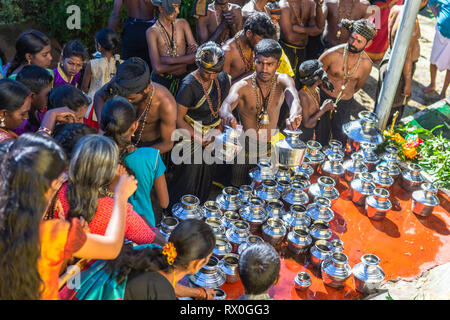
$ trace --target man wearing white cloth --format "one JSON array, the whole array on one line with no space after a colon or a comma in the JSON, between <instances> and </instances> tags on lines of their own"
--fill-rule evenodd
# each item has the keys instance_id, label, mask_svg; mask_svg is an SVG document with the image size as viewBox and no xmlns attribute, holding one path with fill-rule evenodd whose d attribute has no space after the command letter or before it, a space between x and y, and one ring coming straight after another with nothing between
<instances>
[{"instance_id":1,"label":"man wearing white cloth","mask_svg":"<svg viewBox=\"0 0 450 320\"><path fill-rule=\"evenodd\" d=\"M444 81L444 85L440 94L441 99L445 98L447 89L450 82L450 7L450 0L430 0L428 5L432 10L437 19L436 30L430 61L430 67L431 81L430 85L424 88L423 90L426 94L435 90L435 83L437 70L442 71L446 70L446 76Z\"/></svg>"}]
</instances>

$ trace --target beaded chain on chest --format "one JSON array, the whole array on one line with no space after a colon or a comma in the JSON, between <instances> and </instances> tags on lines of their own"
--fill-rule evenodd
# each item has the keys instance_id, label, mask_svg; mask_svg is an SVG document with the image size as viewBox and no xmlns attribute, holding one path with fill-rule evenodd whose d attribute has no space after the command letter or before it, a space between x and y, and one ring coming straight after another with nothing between
<instances>
[{"instance_id":1,"label":"beaded chain on chest","mask_svg":"<svg viewBox=\"0 0 450 320\"><path fill-rule=\"evenodd\" d=\"M200 83L203 89L204 96L205 96L210 109L212 116L213 114L214 119L217 118L220 110L221 104L221 91L220 84L217 78L215 79L214 80L216 87L218 91L218 106L216 111L214 111L214 110L211 99L205 84L199 76L198 76L194 73L193 75L196 80Z\"/></svg>"},{"instance_id":2,"label":"beaded chain on chest","mask_svg":"<svg viewBox=\"0 0 450 320\"><path fill-rule=\"evenodd\" d=\"M352 1L352 5L351 6L346 8L348 10L344 10L344 5L342 5L341 0L338 0L338 20L337 20L339 28L336 34L336 38L339 39L340 39L342 32L342 26L341 21L343 18L350 19L351 19L351 14L353 7L354 9L355 0Z\"/></svg>"},{"instance_id":3,"label":"beaded chain on chest","mask_svg":"<svg viewBox=\"0 0 450 320\"><path fill-rule=\"evenodd\" d=\"M318 92L318 88L317 87L315 92L313 92L305 85L303 88L303 89L307 94L308 95L313 99L317 107L320 108L320 96Z\"/></svg>"},{"instance_id":4,"label":"beaded chain on chest","mask_svg":"<svg viewBox=\"0 0 450 320\"><path fill-rule=\"evenodd\" d=\"M268 117L267 110L271 103L273 98L273 94L275 90L277 77L276 75L273 76L271 82L271 86L269 91L266 97L263 96L261 88L257 82L256 77L256 71L252 76L252 85L254 89L255 96L256 102L257 116L256 114L257 122L257 131L262 127L261 123L264 117ZM257 88L258 87L261 94L261 98L260 100Z\"/></svg>"},{"instance_id":5,"label":"beaded chain on chest","mask_svg":"<svg viewBox=\"0 0 450 320\"><path fill-rule=\"evenodd\" d=\"M340 101L347 84L348 80L352 78L355 74L358 69L360 64L363 51L359 53L358 59L356 63L355 67L351 73L349 75L348 70L348 52L347 45L346 47L345 45L343 54L344 58L344 72L343 83L341 87L341 90L335 102L336 105L339 101Z\"/></svg>"},{"instance_id":6,"label":"beaded chain on chest","mask_svg":"<svg viewBox=\"0 0 450 320\"><path fill-rule=\"evenodd\" d=\"M288 2L290 8L294 14L296 18L298 24L300 24L302 21L301 17L299 15L295 9L296 8L292 5L291 1L288 0L287 2ZM303 3L305 2L301 2L299 10L301 12L299 13L303 12Z\"/></svg>"},{"instance_id":7,"label":"beaded chain on chest","mask_svg":"<svg viewBox=\"0 0 450 320\"><path fill-rule=\"evenodd\" d=\"M151 85L151 92L148 103L147 102L146 108L143 113L139 116L138 121L140 124L142 116L144 116L144 119L141 121L143 122L139 131L138 138L135 144L136 148L137 147L141 140L142 135L146 122L146 120L152 104L152 101L154 93L154 87L152 82Z\"/></svg>"},{"instance_id":8,"label":"beaded chain on chest","mask_svg":"<svg viewBox=\"0 0 450 320\"><path fill-rule=\"evenodd\" d=\"M157 22L160 32L162 35L167 46L166 55L169 56L173 57L177 56L176 32L175 26L175 22L172 22L172 35L170 38L167 31L158 19Z\"/></svg>"},{"instance_id":9,"label":"beaded chain on chest","mask_svg":"<svg viewBox=\"0 0 450 320\"><path fill-rule=\"evenodd\" d=\"M240 42L240 38L239 38L242 32L242 30L235 35L236 43L238 50L243 61L246 67L246 69L244 73L248 72L253 69L253 64L252 60L253 54L253 50L251 50L250 54L250 58L246 58L243 53L243 51Z\"/></svg>"}]
</instances>

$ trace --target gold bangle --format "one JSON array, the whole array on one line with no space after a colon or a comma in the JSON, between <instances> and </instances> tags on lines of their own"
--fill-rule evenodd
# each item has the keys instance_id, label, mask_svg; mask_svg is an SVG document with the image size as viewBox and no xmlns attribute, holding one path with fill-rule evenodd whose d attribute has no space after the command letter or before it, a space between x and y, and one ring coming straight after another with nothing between
<instances>
[{"instance_id":1,"label":"gold bangle","mask_svg":"<svg viewBox=\"0 0 450 320\"><path fill-rule=\"evenodd\" d=\"M49 129L45 127L40 127L37 132L39 133L40 132L44 133L50 136L52 136L52 130Z\"/></svg>"}]
</instances>

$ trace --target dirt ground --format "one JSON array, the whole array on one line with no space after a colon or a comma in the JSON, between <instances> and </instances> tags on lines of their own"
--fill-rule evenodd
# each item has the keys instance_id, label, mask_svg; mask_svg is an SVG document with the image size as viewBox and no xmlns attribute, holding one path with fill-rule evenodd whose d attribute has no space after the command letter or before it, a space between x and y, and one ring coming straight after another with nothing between
<instances>
[{"instance_id":1,"label":"dirt ground","mask_svg":"<svg viewBox=\"0 0 450 320\"><path fill-rule=\"evenodd\" d=\"M422 91L423 88L429 85L430 80L429 61L435 33L435 28L436 20L421 14L418 17L421 31L420 46L420 58L416 65L416 70L413 77L412 96L404 113L404 117L423 109L428 106L440 100L438 92L433 92L425 95ZM372 111L375 105L375 97L378 78L378 69L375 64L369 78L361 90L356 94L355 98L365 109ZM438 71L436 81L436 90L440 91L443 85L445 76L445 71L441 72Z\"/></svg>"}]
</instances>

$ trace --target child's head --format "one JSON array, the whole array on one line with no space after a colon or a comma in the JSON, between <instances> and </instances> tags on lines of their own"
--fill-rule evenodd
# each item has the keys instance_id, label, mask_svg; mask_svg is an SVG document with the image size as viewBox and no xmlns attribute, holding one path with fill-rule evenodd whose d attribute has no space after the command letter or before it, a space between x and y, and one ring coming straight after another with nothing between
<instances>
[{"instance_id":1,"label":"child's head","mask_svg":"<svg viewBox=\"0 0 450 320\"><path fill-rule=\"evenodd\" d=\"M36 110L46 108L48 104L48 97L52 87L53 76L45 68L35 65L28 65L23 68L17 75L16 81L20 82L30 89L32 91L31 98L31 107Z\"/></svg>"},{"instance_id":2,"label":"child's head","mask_svg":"<svg viewBox=\"0 0 450 320\"><path fill-rule=\"evenodd\" d=\"M68 76L74 76L80 72L84 65L84 64L89 58L87 50L81 42L77 40L72 40L67 43L64 47L61 56L60 64L64 71Z\"/></svg>"},{"instance_id":3,"label":"child's head","mask_svg":"<svg viewBox=\"0 0 450 320\"><path fill-rule=\"evenodd\" d=\"M77 122L83 123L83 118L86 113L91 101L82 91L70 85L63 85L52 89L50 92L49 99L48 108L51 109L66 107L74 111L76 115Z\"/></svg>"},{"instance_id":4,"label":"child's head","mask_svg":"<svg viewBox=\"0 0 450 320\"><path fill-rule=\"evenodd\" d=\"M117 33L113 30L109 28L105 28L98 31L95 35L96 48L100 53L104 53L105 51L114 52L118 47L120 42L119 41Z\"/></svg>"},{"instance_id":5,"label":"child's head","mask_svg":"<svg viewBox=\"0 0 450 320\"><path fill-rule=\"evenodd\" d=\"M246 294L258 295L267 292L270 287L275 284L278 280L280 269L280 259L277 253L273 247L265 242L261 242L249 246L241 253L238 267L240 278L244 286Z\"/></svg>"}]
</instances>

